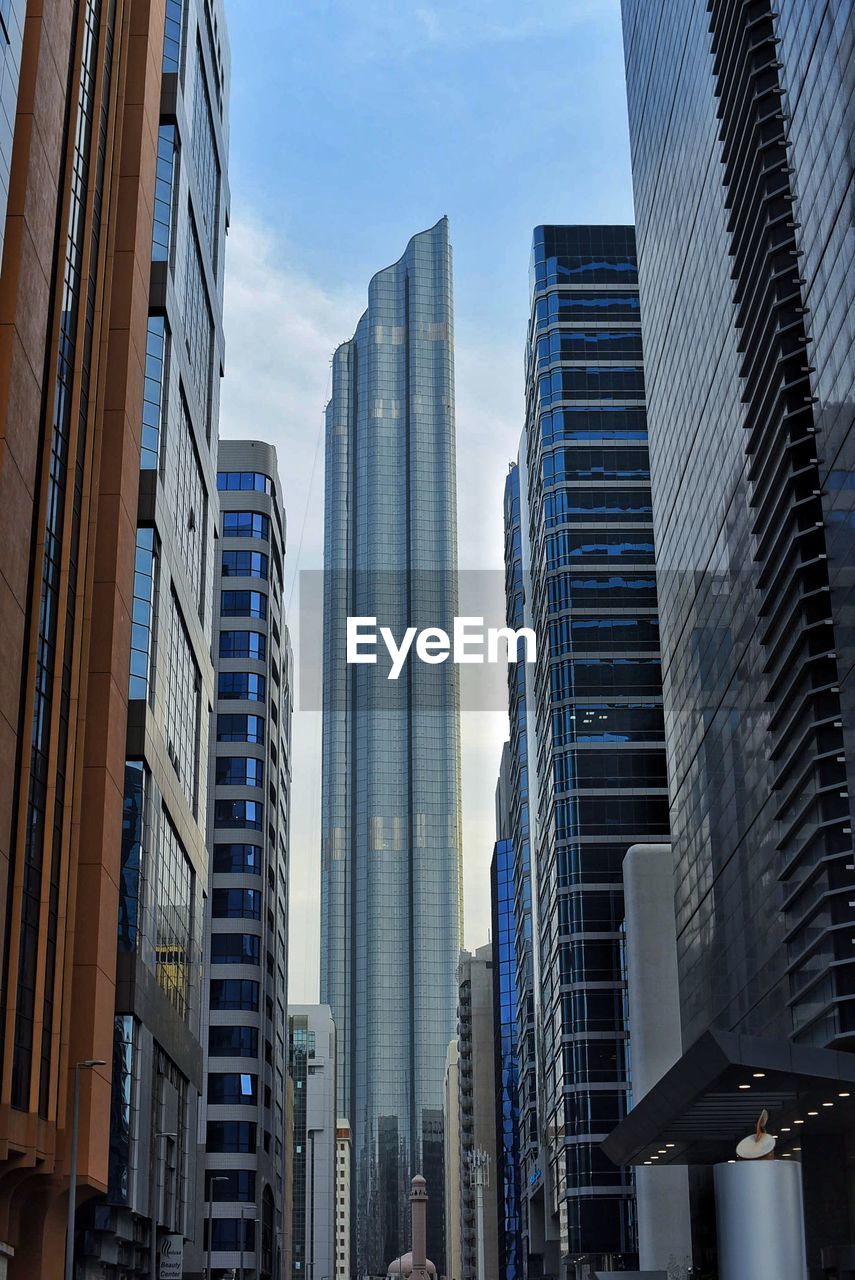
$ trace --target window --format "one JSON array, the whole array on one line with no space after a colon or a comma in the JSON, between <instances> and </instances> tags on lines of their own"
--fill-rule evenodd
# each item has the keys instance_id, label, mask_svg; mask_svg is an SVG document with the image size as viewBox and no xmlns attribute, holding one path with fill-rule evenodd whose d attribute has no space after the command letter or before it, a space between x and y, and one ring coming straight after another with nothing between
<instances>
[{"instance_id":1,"label":"window","mask_svg":"<svg viewBox=\"0 0 855 1280\"><path fill-rule=\"evenodd\" d=\"M268 576L268 557L260 552L245 550L225 550L222 554L222 576L254 577L267 580Z\"/></svg>"},{"instance_id":2,"label":"window","mask_svg":"<svg viewBox=\"0 0 855 1280\"><path fill-rule=\"evenodd\" d=\"M213 888L212 893L212 917L216 919L249 919L260 920L261 916L262 895L259 890L240 888Z\"/></svg>"},{"instance_id":3,"label":"window","mask_svg":"<svg viewBox=\"0 0 855 1280\"><path fill-rule=\"evenodd\" d=\"M261 848L252 844L240 843L219 843L214 845L213 872L219 874L226 873L261 874L262 852Z\"/></svg>"},{"instance_id":4,"label":"window","mask_svg":"<svg viewBox=\"0 0 855 1280\"><path fill-rule=\"evenodd\" d=\"M261 592L249 591L237 591L223 590L221 594L221 607L220 612L223 617L250 617L260 619L267 619L267 596Z\"/></svg>"},{"instance_id":5,"label":"window","mask_svg":"<svg viewBox=\"0 0 855 1280\"><path fill-rule=\"evenodd\" d=\"M148 780L142 761L126 761L123 809L118 934L118 951L131 953L137 950L140 921L140 879L144 861L148 832L147 804Z\"/></svg>"},{"instance_id":6,"label":"window","mask_svg":"<svg viewBox=\"0 0 855 1280\"><path fill-rule=\"evenodd\" d=\"M269 517L265 514L248 511L225 511L223 515L223 538L238 537L250 537L269 541Z\"/></svg>"},{"instance_id":7,"label":"window","mask_svg":"<svg viewBox=\"0 0 855 1280\"><path fill-rule=\"evenodd\" d=\"M254 1202L256 1197L256 1183L255 1172L250 1170L219 1170L209 1173L206 1182L206 1201L223 1202ZM215 1175L218 1181L212 1181Z\"/></svg>"},{"instance_id":8,"label":"window","mask_svg":"<svg viewBox=\"0 0 855 1280\"><path fill-rule=\"evenodd\" d=\"M170 595L167 678L170 695L166 700L166 726L167 750L185 797L195 814L198 801L197 780L201 714L201 677L197 667L188 633L174 591Z\"/></svg>"},{"instance_id":9,"label":"window","mask_svg":"<svg viewBox=\"0 0 855 1280\"><path fill-rule=\"evenodd\" d=\"M170 336L164 315L150 315L148 320L140 464L141 470L157 470L160 458L161 421L164 403L164 388L167 384Z\"/></svg>"},{"instance_id":10,"label":"window","mask_svg":"<svg viewBox=\"0 0 855 1280\"><path fill-rule=\"evenodd\" d=\"M154 882L156 886L156 972L158 982L173 1005L185 1019L189 1016L192 991L192 976L195 970L197 944L195 936L194 879L192 868L175 830L166 812L162 809Z\"/></svg>"},{"instance_id":11,"label":"window","mask_svg":"<svg viewBox=\"0 0 855 1280\"><path fill-rule=\"evenodd\" d=\"M197 608L201 619L210 532L207 527L208 495L194 439L190 416L183 391L179 388L176 404L173 395L173 410L167 433L168 468L170 473L169 482L173 485L174 523L176 538L187 573L195 592Z\"/></svg>"},{"instance_id":12,"label":"window","mask_svg":"<svg viewBox=\"0 0 855 1280\"><path fill-rule=\"evenodd\" d=\"M158 561L154 529L149 527L137 529L134 575L129 687L127 696L134 699L148 698L151 661L153 618L155 603Z\"/></svg>"},{"instance_id":13,"label":"window","mask_svg":"<svg viewBox=\"0 0 855 1280\"><path fill-rule=\"evenodd\" d=\"M201 47L197 41L196 73L193 111L192 134L192 148L200 199L200 214L213 265L216 272L219 227L220 171L213 121Z\"/></svg>"},{"instance_id":14,"label":"window","mask_svg":"<svg viewBox=\"0 0 855 1280\"><path fill-rule=\"evenodd\" d=\"M213 345L213 323L209 304L201 251L193 213L191 207L188 211L188 224L186 233L184 272L183 313L186 349L189 360L192 381L198 398L198 403L207 421L209 408Z\"/></svg>"},{"instance_id":15,"label":"window","mask_svg":"<svg viewBox=\"0 0 855 1280\"><path fill-rule=\"evenodd\" d=\"M210 1007L212 1011L244 1011L257 1012L259 1008L259 983L248 979L213 979L210 983Z\"/></svg>"},{"instance_id":16,"label":"window","mask_svg":"<svg viewBox=\"0 0 855 1280\"><path fill-rule=\"evenodd\" d=\"M182 7L182 0L167 0L163 56L163 72L177 74L180 68L180 62L183 18Z\"/></svg>"},{"instance_id":17,"label":"window","mask_svg":"<svg viewBox=\"0 0 855 1280\"><path fill-rule=\"evenodd\" d=\"M258 936L246 934L213 934L211 940L211 964L244 964L258 966L260 957L260 940Z\"/></svg>"},{"instance_id":18,"label":"window","mask_svg":"<svg viewBox=\"0 0 855 1280\"><path fill-rule=\"evenodd\" d=\"M237 1026L212 1026L209 1030L209 1055L213 1057L222 1056L237 1056L258 1057L258 1032L256 1028Z\"/></svg>"},{"instance_id":19,"label":"window","mask_svg":"<svg viewBox=\"0 0 855 1280\"><path fill-rule=\"evenodd\" d=\"M220 714L217 718L217 740L224 742L243 742L257 744L264 744L264 720L260 716L244 714Z\"/></svg>"},{"instance_id":20,"label":"window","mask_svg":"<svg viewBox=\"0 0 855 1280\"><path fill-rule=\"evenodd\" d=\"M234 828L247 828L259 831L263 831L263 804L254 801L242 800L216 800L215 805L214 825L218 827L227 829Z\"/></svg>"},{"instance_id":21,"label":"window","mask_svg":"<svg viewBox=\"0 0 855 1280\"><path fill-rule=\"evenodd\" d=\"M216 785L224 785L258 787L263 787L263 761L254 757L218 757L216 761Z\"/></svg>"},{"instance_id":22,"label":"window","mask_svg":"<svg viewBox=\"0 0 855 1280\"><path fill-rule=\"evenodd\" d=\"M219 656L229 658L249 658L260 661L264 661L266 656L266 638L263 634L253 630L244 630L240 631L224 631L220 633Z\"/></svg>"},{"instance_id":23,"label":"window","mask_svg":"<svg viewBox=\"0 0 855 1280\"><path fill-rule=\"evenodd\" d=\"M223 491L256 491L271 494L273 490L272 481L270 477L262 473L248 472L217 472L217 489Z\"/></svg>"},{"instance_id":24,"label":"window","mask_svg":"<svg viewBox=\"0 0 855 1280\"><path fill-rule=\"evenodd\" d=\"M214 1251L240 1252L242 1240L244 1251L253 1252L255 1245L255 1221L252 1217L238 1218L222 1218L214 1217L211 1221L212 1227L211 1246ZM225 1151L246 1151L251 1149L244 1147L212 1147L209 1139L208 1150ZM207 1216L204 1221L204 1244L206 1249L209 1224ZM253 1145L251 1150L255 1151L255 1136L253 1132ZM214 1125L208 1124L209 1133ZM247 1129L253 1126L240 1126Z\"/></svg>"},{"instance_id":25,"label":"window","mask_svg":"<svg viewBox=\"0 0 855 1280\"><path fill-rule=\"evenodd\" d=\"M169 262L174 192L178 155L178 145L177 130L175 124L160 124L158 140L152 245L152 262Z\"/></svg>"},{"instance_id":26,"label":"window","mask_svg":"<svg viewBox=\"0 0 855 1280\"><path fill-rule=\"evenodd\" d=\"M225 1121L217 1122L211 1121L207 1123L206 1144L208 1152L227 1153L256 1153L256 1126L252 1123L237 1121ZM229 1220L214 1218L215 1223ZM252 1225L248 1220L247 1226Z\"/></svg>"},{"instance_id":27,"label":"window","mask_svg":"<svg viewBox=\"0 0 855 1280\"><path fill-rule=\"evenodd\" d=\"M257 1102L257 1077L251 1074L239 1073L211 1073L208 1077L208 1103L219 1105L251 1105Z\"/></svg>"},{"instance_id":28,"label":"window","mask_svg":"<svg viewBox=\"0 0 855 1280\"><path fill-rule=\"evenodd\" d=\"M220 672L218 678L218 698L225 700L245 700L264 701L266 688L265 677L259 673L249 672Z\"/></svg>"}]
</instances>

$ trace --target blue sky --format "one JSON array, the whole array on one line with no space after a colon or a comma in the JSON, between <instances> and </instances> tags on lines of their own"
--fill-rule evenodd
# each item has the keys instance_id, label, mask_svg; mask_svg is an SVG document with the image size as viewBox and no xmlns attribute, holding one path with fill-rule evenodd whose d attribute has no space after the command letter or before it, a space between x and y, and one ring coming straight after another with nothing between
<instances>
[{"instance_id":1,"label":"blue sky","mask_svg":"<svg viewBox=\"0 0 855 1280\"><path fill-rule=\"evenodd\" d=\"M528 264L532 227L543 222L629 222L633 218L618 0L227 0L232 56L230 143L231 224L226 265L226 374L222 399L221 434L270 437L278 447L289 526L289 573L320 566L322 541L322 411L329 389L329 358L337 342L349 337L363 309L369 276L399 257L411 235L448 213L454 250L460 563L464 568L500 567L502 482L523 426L523 348L528 312ZM316 999L320 724L314 712L295 716L292 848L292 999ZM489 866L493 836L493 790L505 728L500 715L466 713L462 723L466 942L470 947L485 941L489 926ZM299 588L290 595L296 613Z\"/></svg>"}]
</instances>

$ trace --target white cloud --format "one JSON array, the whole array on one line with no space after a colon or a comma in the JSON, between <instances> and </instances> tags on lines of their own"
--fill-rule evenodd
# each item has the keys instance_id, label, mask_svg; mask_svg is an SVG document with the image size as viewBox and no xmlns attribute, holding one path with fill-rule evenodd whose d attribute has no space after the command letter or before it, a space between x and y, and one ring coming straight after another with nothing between
<instances>
[{"instance_id":1,"label":"white cloud","mask_svg":"<svg viewBox=\"0 0 855 1280\"><path fill-rule=\"evenodd\" d=\"M337 345L351 335L365 304L365 294L325 291L297 265L291 246L258 220L236 219L229 234L225 301L226 375L223 387L220 429L223 436L269 439L277 448L288 522L286 599L297 570L321 566L323 543L323 410L330 391L330 358ZM502 493L508 460L516 454L523 414L521 351L483 346L459 324L456 356L458 465L459 559L463 568L500 568L502 564ZM296 711L294 723L291 852L290 999L316 1001L318 989L321 727L317 712ZM462 730L466 942L472 947L484 941L490 926L489 865L494 838L493 796L502 743L508 730L504 713L464 712ZM290 621L293 627L298 595L294 591ZM390 246L390 261L399 246Z\"/></svg>"},{"instance_id":2,"label":"white cloud","mask_svg":"<svg viewBox=\"0 0 855 1280\"><path fill-rule=\"evenodd\" d=\"M462 49L523 40L540 36L566 33L589 21L610 20L620 0L528 0L524 6L517 0L435 0L431 3L402 3L398 0L362 0L358 6L359 20L352 36L359 35L355 48L362 56L385 57L406 55L425 48ZM350 0L340 0L343 21L354 15Z\"/></svg>"}]
</instances>

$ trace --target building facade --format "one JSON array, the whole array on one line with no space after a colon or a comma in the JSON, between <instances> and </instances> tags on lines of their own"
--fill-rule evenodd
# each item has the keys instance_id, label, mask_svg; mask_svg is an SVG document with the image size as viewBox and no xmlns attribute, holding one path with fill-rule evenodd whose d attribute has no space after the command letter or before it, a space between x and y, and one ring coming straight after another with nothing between
<instances>
[{"instance_id":1,"label":"building facade","mask_svg":"<svg viewBox=\"0 0 855 1280\"><path fill-rule=\"evenodd\" d=\"M508 667L509 719L509 741L503 753L497 801L497 836L510 840L513 852L514 917L517 1003L515 1032L519 1118L520 1227L525 1274L550 1273L558 1242L550 1215L546 1215L543 1170L546 1164L538 1125L540 1062L538 955L534 945L537 899L532 887L537 875L531 859L532 829L536 829L536 813L529 805L529 775L536 778L536 765L529 760L529 742L534 740L534 678L528 663L515 663ZM510 466L504 489L504 539L506 622L512 629L533 625L531 590L531 557L525 434L518 461Z\"/></svg>"},{"instance_id":2,"label":"building facade","mask_svg":"<svg viewBox=\"0 0 855 1280\"><path fill-rule=\"evenodd\" d=\"M499 1263L499 1227L496 1142L495 1041L493 1014L493 948L488 944L471 953L462 950L459 965L458 1042L459 1054L458 1069L460 1196L460 1280L475 1280L478 1275L497 1276ZM483 1206L483 1235L484 1247L483 1270L479 1271L479 1198ZM476 1184L479 1177L484 1185L480 1197Z\"/></svg>"},{"instance_id":3,"label":"building facade","mask_svg":"<svg viewBox=\"0 0 855 1280\"><path fill-rule=\"evenodd\" d=\"M203 946L209 867L207 844L209 739L215 692L212 654L214 550L218 521L216 463L220 381L224 359L222 304L227 205L227 117L229 54L223 6L203 0L168 0L158 62L161 70L145 350L145 378L140 427L130 653L122 825L108 1189L105 1196L89 1202L79 1217L87 1266L110 1279L149 1275L151 1241L163 1233L194 1239L197 1133L204 1074L203 1023L205 999Z\"/></svg>"},{"instance_id":4,"label":"building facade","mask_svg":"<svg viewBox=\"0 0 855 1280\"><path fill-rule=\"evenodd\" d=\"M495 1192L498 1204L498 1280L521 1280L523 1273L520 1191L520 1150L517 1024L517 963L515 943L514 884L514 851L511 839L497 839L491 866L491 899L493 962L493 1011L496 1123L496 1151ZM504 806L504 788L500 782L496 807L501 811ZM503 758L503 771L507 766L509 752L507 746Z\"/></svg>"},{"instance_id":5,"label":"building facade","mask_svg":"<svg viewBox=\"0 0 855 1280\"><path fill-rule=\"evenodd\" d=\"M445 1175L444 1185L446 1274L449 1280L458 1280L461 1275L461 1194L459 1107L459 1056L458 1041L456 1037L449 1043L446 1058L445 1084L443 1114L444 1159Z\"/></svg>"},{"instance_id":6,"label":"building facade","mask_svg":"<svg viewBox=\"0 0 855 1280\"><path fill-rule=\"evenodd\" d=\"M188 1203L193 1167L196 1094L202 1082L199 1031L201 904L205 879L205 718L211 701L210 582L215 495L211 452L222 350L220 272L196 273L190 243L197 214L205 252L221 266L226 204L222 102L228 70L220 5L83 0L33 6L24 25L7 199L3 267L0 541L13 550L3 569L4 675L0 700L4 768L14 779L0 815L0 895L4 924L3 1074L0 1089L0 1240L14 1251L8 1274L59 1276L64 1252L70 1119L75 1079L79 1077L77 1262L97 1256L127 1276L147 1271L153 1204L161 1227L192 1233ZM3 5L5 49L0 157L5 167L23 5ZM186 411L160 402L169 329L181 339L172 360L172 396L185 381ZM187 148L183 176L162 184L167 140L181 132ZM216 85L208 135L193 97L209 82ZM183 714L199 710L178 725L162 691L180 679ZM209 166L204 214L192 175L203 161ZM196 302L207 291L208 327ZM196 449L195 469L176 466Z\"/></svg>"},{"instance_id":7,"label":"building facade","mask_svg":"<svg viewBox=\"0 0 855 1280\"><path fill-rule=\"evenodd\" d=\"M458 682L453 664L410 663L405 678L390 680L382 656L376 666L346 664L346 617L373 616L399 636L408 625L451 627L456 610L456 525L451 258L446 218L413 238L400 261L375 275L357 332L334 355L332 398L327 410L326 447L321 954L321 996L332 1008L338 1032L340 1107L352 1123L354 1139L354 1263L360 1274L382 1275L389 1258L400 1255L406 1238L410 1179L422 1173L429 1184L428 1252L443 1257L442 1109L445 1051L456 1024L456 969L461 930Z\"/></svg>"},{"instance_id":8,"label":"building facade","mask_svg":"<svg viewBox=\"0 0 855 1280\"><path fill-rule=\"evenodd\" d=\"M335 1270L336 1280L349 1280L351 1273L351 1191L352 1137L349 1121L340 1117L337 1122L336 1137L336 1184L335 1217L336 1221Z\"/></svg>"},{"instance_id":9,"label":"building facade","mask_svg":"<svg viewBox=\"0 0 855 1280\"><path fill-rule=\"evenodd\" d=\"M291 774L291 652L283 599L286 523L275 449L265 442L220 440L217 465L220 523L214 590L215 721L209 770L209 828L212 838L207 937L205 1095L196 1194L197 1221L211 1219L211 1263L214 1277L243 1263L258 1280L280 1275L284 1212L285 1139L289 1060L287 997L288 898L288 833ZM201 1271L206 1228L195 1232L198 1255L191 1269Z\"/></svg>"},{"instance_id":10,"label":"building facade","mask_svg":"<svg viewBox=\"0 0 855 1280\"><path fill-rule=\"evenodd\" d=\"M26 8L26 0L8 0L0 9L0 259L2 259L14 136L18 102L18 92Z\"/></svg>"},{"instance_id":11,"label":"building facade","mask_svg":"<svg viewBox=\"0 0 855 1280\"><path fill-rule=\"evenodd\" d=\"M336 1083L337 1031L328 1005L291 1006L289 1010L290 1046L290 1068L294 1086L292 1219L291 1226L291 1280L319 1280L336 1275L337 1237L336 1209L338 1178L337 1162Z\"/></svg>"},{"instance_id":12,"label":"building facade","mask_svg":"<svg viewBox=\"0 0 855 1280\"><path fill-rule=\"evenodd\" d=\"M684 1049L711 1028L816 1050L851 1049L855 1043L855 942L852 935L852 731L855 684L850 616L853 575L853 256L853 32L851 3L684 1L667 6L667 31L657 23L666 6L623 0L625 45L648 386L652 488L657 541ZM815 1136L808 1118L797 1151L806 1180L810 1275L818 1276L855 1237L851 1208L851 1121L838 1103L830 1132Z\"/></svg>"},{"instance_id":13,"label":"building facade","mask_svg":"<svg viewBox=\"0 0 855 1280\"><path fill-rule=\"evenodd\" d=\"M637 1245L631 1172L614 1166L599 1146L626 1110L629 1085L622 963L622 860L629 846L639 840L668 840L668 815L653 539L635 240L632 227L547 226L535 229L532 262L532 306L527 353L527 419L519 472L509 479L505 513L513 564L518 476L526 479L519 497L521 584L523 611L541 639L539 662L526 690L528 789L535 812L531 856L537 1024L540 1060L538 1127L541 1161L532 1192L542 1180L543 1223L538 1229L544 1270L562 1277L635 1265ZM519 697L511 685L512 728L520 712Z\"/></svg>"}]
</instances>

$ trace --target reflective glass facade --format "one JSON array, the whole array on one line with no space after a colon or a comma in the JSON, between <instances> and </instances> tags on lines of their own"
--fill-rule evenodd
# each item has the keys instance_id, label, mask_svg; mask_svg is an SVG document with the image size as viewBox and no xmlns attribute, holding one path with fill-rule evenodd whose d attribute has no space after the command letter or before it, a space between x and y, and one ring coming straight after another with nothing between
<instances>
[{"instance_id":1,"label":"reflective glass facade","mask_svg":"<svg viewBox=\"0 0 855 1280\"><path fill-rule=\"evenodd\" d=\"M538 1125L541 1165L529 1176L529 1216L543 1215L542 1239L528 1244L564 1272L579 1258L601 1268L633 1266L637 1250L632 1174L611 1164L599 1144L626 1112L629 1083L621 947L623 857L631 843L668 839L668 810L641 336L631 299L638 297L635 241L633 227L546 226L535 230L532 263L532 312L527 353L527 418L523 450L526 494L517 496L518 480L510 478L505 498L509 605L519 593L541 641L535 674L526 691L527 774L534 819L532 846L536 1033L539 1038ZM521 694L511 683L511 721L523 714Z\"/></svg>"},{"instance_id":2,"label":"reflective glass facade","mask_svg":"<svg viewBox=\"0 0 855 1280\"><path fill-rule=\"evenodd\" d=\"M492 941L493 949L494 1056L496 1076L496 1192L498 1204L499 1250L499 1280L520 1280L524 1274L521 1231L518 1066L517 1045L517 964L515 944L514 885L514 856L512 840L503 839L496 842L491 868Z\"/></svg>"},{"instance_id":3,"label":"reflective glass facade","mask_svg":"<svg viewBox=\"0 0 855 1280\"><path fill-rule=\"evenodd\" d=\"M623 0L623 10L649 405L651 474L658 557L665 709L676 873L676 902L684 1044L688 1046L710 1025L821 1047L855 1046L855 940L852 928L852 730L855 693L851 618L853 543L852 517L855 246L852 233L853 135L853 23L849 0L758 0L744 5L732 0ZM840 1224L848 1220L843 1136L816 1149L807 1131L799 1150L809 1188L809 1264L818 1269L820 1246L838 1243Z\"/></svg>"},{"instance_id":4,"label":"reflective glass facade","mask_svg":"<svg viewBox=\"0 0 855 1280\"><path fill-rule=\"evenodd\" d=\"M345 618L373 614L397 633L409 625L450 627L456 604L455 426L453 397L451 259L446 219L412 239L402 259L373 277L368 306L352 339L335 352L326 441L324 699L323 749L321 998L332 1007L339 1039L339 1110L353 1125L354 1262L360 1273L384 1274L387 1262L409 1247L409 1186L413 1173L422 1172L429 1184L428 1252L441 1270L444 1251L442 1203L442 1113L445 1049L456 1028L456 969L461 932L458 693L453 665L410 664L405 680L388 681L383 666L346 666Z\"/></svg>"}]
</instances>

